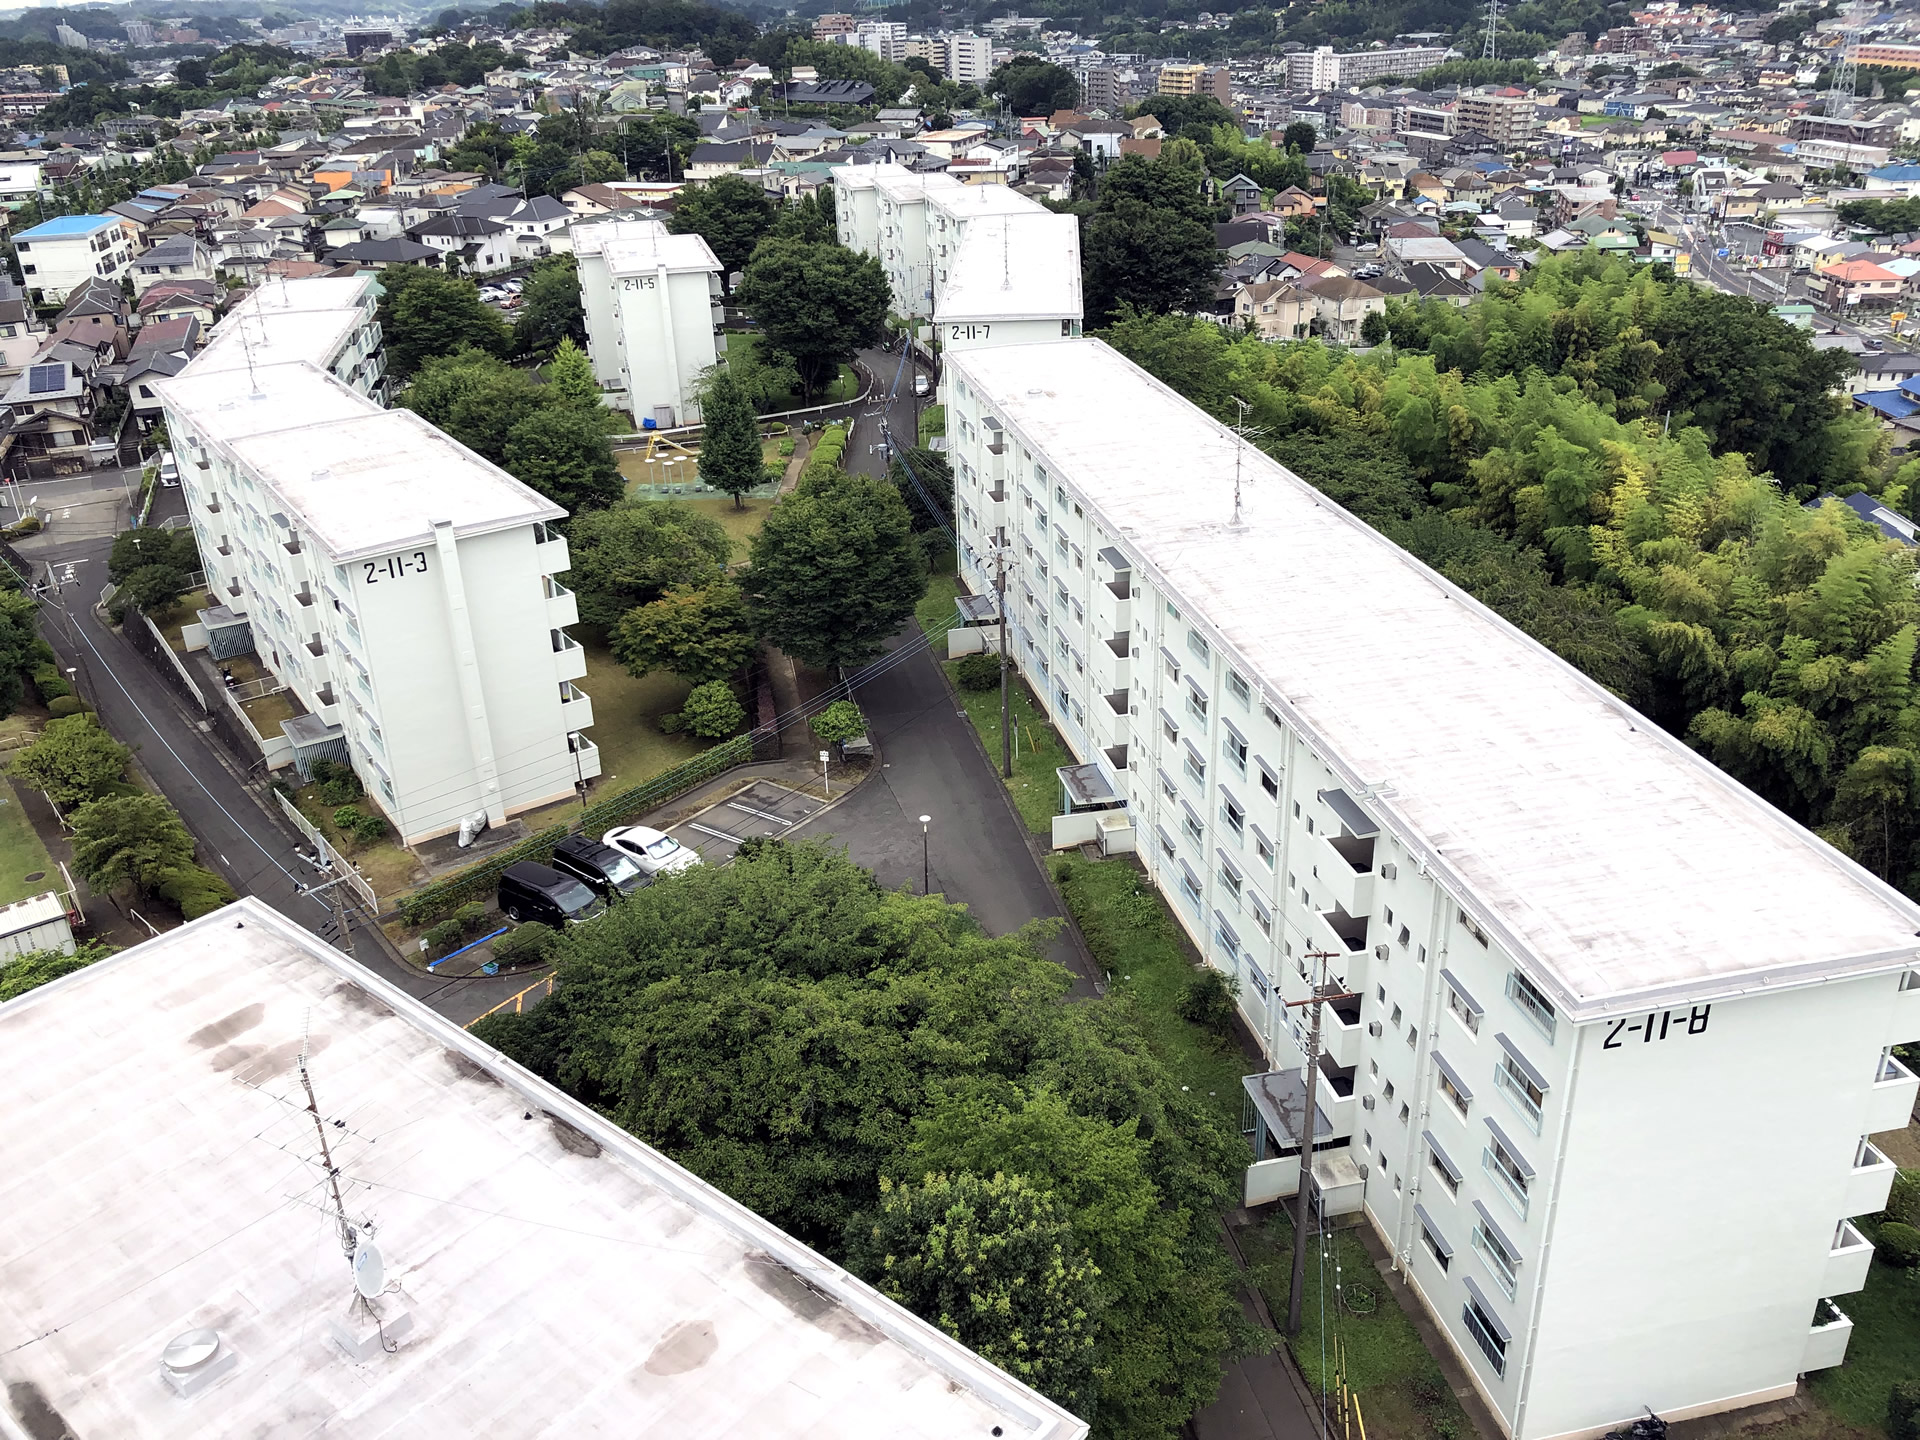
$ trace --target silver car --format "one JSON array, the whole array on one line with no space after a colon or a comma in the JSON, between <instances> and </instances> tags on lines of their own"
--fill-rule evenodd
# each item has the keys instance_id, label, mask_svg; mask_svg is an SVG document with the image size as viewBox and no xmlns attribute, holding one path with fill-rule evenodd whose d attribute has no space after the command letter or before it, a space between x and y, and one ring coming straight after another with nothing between
<instances>
[{"instance_id":1,"label":"silver car","mask_svg":"<svg viewBox=\"0 0 1920 1440\"><path fill-rule=\"evenodd\" d=\"M645 875L651 878L680 871L702 863L700 855L664 832L644 826L628 826L610 830L603 835L602 843L635 861Z\"/></svg>"}]
</instances>

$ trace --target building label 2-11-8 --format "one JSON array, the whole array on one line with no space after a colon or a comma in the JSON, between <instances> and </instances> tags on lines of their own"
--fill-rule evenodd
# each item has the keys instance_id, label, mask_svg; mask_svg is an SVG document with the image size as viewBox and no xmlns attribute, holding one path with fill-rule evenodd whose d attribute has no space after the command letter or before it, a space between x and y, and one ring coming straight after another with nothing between
<instances>
[{"instance_id":1,"label":"building label 2-11-8","mask_svg":"<svg viewBox=\"0 0 1920 1440\"><path fill-rule=\"evenodd\" d=\"M1674 1036L1704 1034L1707 1028L1711 1005L1693 1006L1689 1011L1650 1012L1642 1019L1631 1020L1623 1018L1611 1022L1602 1049L1624 1049L1631 1042L1626 1037L1632 1036L1639 1043L1644 1044Z\"/></svg>"},{"instance_id":2,"label":"building label 2-11-8","mask_svg":"<svg viewBox=\"0 0 1920 1440\"><path fill-rule=\"evenodd\" d=\"M371 561L361 562L364 570L364 583L371 585L379 582L381 578L396 580L411 574L424 574L428 568L426 551L416 551L409 554L389 557L383 561Z\"/></svg>"}]
</instances>

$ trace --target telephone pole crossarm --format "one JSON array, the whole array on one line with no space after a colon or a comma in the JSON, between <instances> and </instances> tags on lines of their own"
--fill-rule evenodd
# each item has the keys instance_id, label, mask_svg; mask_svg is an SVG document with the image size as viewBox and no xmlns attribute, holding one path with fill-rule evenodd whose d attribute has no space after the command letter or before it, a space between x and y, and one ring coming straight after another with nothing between
<instances>
[{"instance_id":1,"label":"telephone pole crossarm","mask_svg":"<svg viewBox=\"0 0 1920 1440\"><path fill-rule=\"evenodd\" d=\"M1300 1128L1300 1161L1293 1216L1294 1244L1286 1330L1291 1335L1300 1331L1304 1294L1308 1228L1311 1204L1313 1154L1318 1125L1317 1089L1322 1015L1322 1007L1328 1002L1359 998L1342 987L1326 983L1326 960L1343 957L1337 952L1312 950L1302 957L1315 966L1308 998L1284 1003L1285 1008L1311 1007L1303 1076L1302 1118Z\"/></svg>"}]
</instances>

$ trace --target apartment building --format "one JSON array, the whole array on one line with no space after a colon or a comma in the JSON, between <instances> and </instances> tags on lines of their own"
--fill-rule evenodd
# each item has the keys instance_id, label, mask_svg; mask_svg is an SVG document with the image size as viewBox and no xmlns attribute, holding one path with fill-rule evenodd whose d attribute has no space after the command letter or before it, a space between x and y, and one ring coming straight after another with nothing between
<instances>
[{"instance_id":1,"label":"apartment building","mask_svg":"<svg viewBox=\"0 0 1920 1440\"><path fill-rule=\"evenodd\" d=\"M720 264L705 240L696 234L670 234L662 223L653 219L605 218L578 223L568 232L576 255L592 364L608 404L666 428L699 422L698 377L718 361L723 295Z\"/></svg>"},{"instance_id":2,"label":"apartment building","mask_svg":"<svg viewBox=\"0 0 1920 1440\"><path fill-rule=\"evenodd\" d=\"M1409 79L1446 61L1450 51L1441 47L1407 47L1335 54L1331 46L1322 46L1287 55L1287 85L1294 91L1308 91L1358 87L1387 76Z\"/></svg>"},{"instance_id":3,"label":"apartment building","mask_svg":"<svg viewBox=\"0 0 1920 1440\"><path fill-rule=\"evenodd\" d=\"M1228 67L1197 64L1163 66L1158 73L1157 87L1158 93L1177 96L1204 95L1215 99L1224 105L1231 105L1231 83Z\"/></svg>"},{"instance_id":4,"label":"apartment building","mask_svg":"<svg viewBox=\"0 0 1920 1440\"><path fill-rule=\"evenodd\" d=\"M1641 716L1098 341L956 352L943 378L964 574L975 593L992 593L995 546L1012 564L1004 592L1010 652L1071 749L1054 841L1134 850L1207 961L1231 977L1271 1069L1248 1080L1251 1203L1296 1190L1306 1112L1320 1205L1371 1223L1507 1433L1519 1440L1592 1435L1652 1409L1675 1420L1790 1395L1801 1373L1840 1363L1850 1334L1844 1297L1864 1284L1872 1249L1850 1219L1882 1207L1895 1169L1867 1137L1905 1124L1920 1085L1889 1048L1920 1036L1920 907L1838 854ZM1302 1034L1317 996L1325 1045L1308 1101Z\"/></svg>"},{"instance_id":5,"label":"apartment building","mask_svg":"<svg viewBox=\"0 0 1920 1440\"><path fill-rule=\"evenodd\" d=\"M878 257L889 278L895 312L935 320L942 345L956 347L1020 343L1078 335L1082 316L1078 224L1005 186L963 184L943 172L913 172L896 165L838 166L833 172L839 238L847 247Z\"/></svg>"},{"instance_id":6,"label":"apartment building","mask_svg":"<svg viewBox=\"0 0 1920 1440\"><path fill-rule=\"evenodd\" d=\"M406 844L451 831L482 810L495 825L517 812L569 797L600 769L597 749L579 732L591 725L591 700L572 683L585 674L584 652L564 629L577 618L573 595L551 577L570 568L565 540L550 527L566 513L413 413L379 404L384 364L372 276L276 282L248 297L179 376L156 382L197 540L223 628L246 624L255 655L298 698L305 713L286 723L297 756L343 752Z\"/></svg>"},{"instance_id":7,"label":"apartment building","mask_svg":"<svg viewBox=\"0 0 1920 1440\"><path fill-rule=\"evenodd\" d=\"M945 77L957 84L984 86L990 78L993 68L991 39L970 33L956 33L942 37L945 49L945 64L941 67Z\"/></svg>"},{"instance_id":8,"label":"apartment building","mask_svg":"<svg viewBox=\"0 0 1920 1440\"><path fill-rule=\"evenodd\" d=\"M116 215L79 215L54 218L15 235L15 248L25 286L50 302L63 302L69 294L87 280L97 278L117 284L127 274L140 248L139 233L133 222Z\"/></svg>"},{"instance_id":9,"label":"apartment building","mask_svg":"<svg viewBox=\"0 0 1920 1440\"><path fill-rule=\"evenodd\" d=\"M1532 137L1537 113L1535 103L1524 95L1511 96L1487 93L1461 95L1456 108L1456 129L1460 131L1478 131L1503 146L1522 144Z\"/></svg>"},{"instance_id":10,"label":"apartment building","mask_svg":"<svg viewBox=\"0 0 1920 1440\"><path fill-rule=\"evenodd\" d=\"M899 63L907 58L907 27L904 23L879 21L862 21L842 42L864 49L891 63Z\"/></svg>"}]
</instances>

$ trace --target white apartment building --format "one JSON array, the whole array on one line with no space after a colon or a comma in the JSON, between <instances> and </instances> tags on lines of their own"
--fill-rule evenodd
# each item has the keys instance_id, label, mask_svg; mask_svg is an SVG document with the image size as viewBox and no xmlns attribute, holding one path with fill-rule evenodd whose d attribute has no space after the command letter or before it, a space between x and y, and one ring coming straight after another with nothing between
<instances>
[{"instance_id":1,"label":"white apartment building","mask_svg":"<svg viewBox=\"0 0 1920 1440\"><path fill-rule=\"evenodd\" d=\"M1134 849L1207 960L1232 977L1271 1070L1248 1080L1251 1203L1293 1192L1299 1179L1306 1011L1283 1004L1323 996L1324 1055L1315 1078L1314 1182L1327 1213L1363 1212L1507 1432L1518 1440L1592 1436L1651 1408L1672 1420L1790 1395L1801 1373L1840 1363L1849 1335L1845 1296L1863 1285L1872 1249L1849 1219L1883 1207L1894 1168L1867 1137L1905 1124L1920 1084L1889 1051L1920 1036L1920 907L1838 854L1597 685L1097 341L971 349L948 356L944 381L963 569L974 591L991 593L995 543L1009 556L1009 650L1080 763L1065 770L1056 842Z\"/></svg>"},{"instance_id":2,"label":"white apartment building","mask_svg":"<svg viewBox=\"0 0 1920 1440\"><path fill-rule=\"evenodd\" d=\"M572 594L551 577L570 568L566 542L551 527L565 512L408 410L385 410L377 400L384 365L371 276L277 282L255 293L221 324L209 346L177 377L157 383L208 580L218 602L250 626L254 652L303 703L295 748L343 747L366 788L407 844L450 831L465 817L485 810L491 822L574 794L576 782L599 774L598 751L580 732L592 724L590 699L572 683L585 674L584 650L564 630L578 618Z\"/></svg>"},{"instance_id":3,"label":"white apartment building","mask_svg":"<svg viewBox=\"0 0 1920 1440\"><path fill-rule=\"evenodd\" d=\"M843 37L841 42L868 50L883 60L893 63L904 61L908 55L908 27L903 23L879 21L861 21L853 31Z\"/></svg>"},{"instance_id":4,"label":"white apartment building","mask_svg":"<svg viewBox=\"0 0 1920 1440\"><path fill-rule=\"evenodd\" d=\"M1391 76L1409 80L1420 73L1444 63L1452 52L1443 47L1411 47L1336 53L1330 45L1287 55L1287 85L1293 91L1312 91L1357 87L1378 79Z\"/></svg>"},{"instance_id":5,"label":"white apartment building","mask_svg":"<svg viewBox=\"0 0 1920 1440\"><path fill-rule=\"evenodd\" d=\"M934 319L942 345L955 348L1029 342L1078 334L1083 316L1078 223L1002 185L964 185L944 172L914 172L897 165L839 166L833 172L839 238L847 247L878 257L887 273L896 313Z\"/></svg>"},{"instance_id":6,"label":"white apartment building","mask_svg":"<svg viewBox=\"0 0 1920 1440\"><path fill-rule=\"evenodd\" d=\"M140 248L139 233L131 221L115 215L81 215L52 218L13 237L25 286L51 302L61 302L85 281L97 278L117 283L126 275Z\"/></svg>"},{"instance_id":7,"label":"white apartment building","mask_svg":"<svg viewBox=\"0 0 1920 1440\"><path fill-rule=\"evenodd\" d=\"M591 360L608 405L630 411L637 424L650 420L663 428L696 423L700 417L697 390L700 374L718 362L723 296L720 264L705 240L697 234L670 234L659 220L610 218L580 222L568 232L577 258Z\"/></svg>"},{"instance_id":8,"label":"white apartment building","mask_svg":"<svg viewBox=\"0 0 1920 1440\"><path fill-rule=\"evenodd\" d=\"M958 84L986 85L992 73L992 42L988 38L969 33L944 35L941 39L944 50L944 63L940 67L945 78Z\"/></svg>"}]
</instances>

